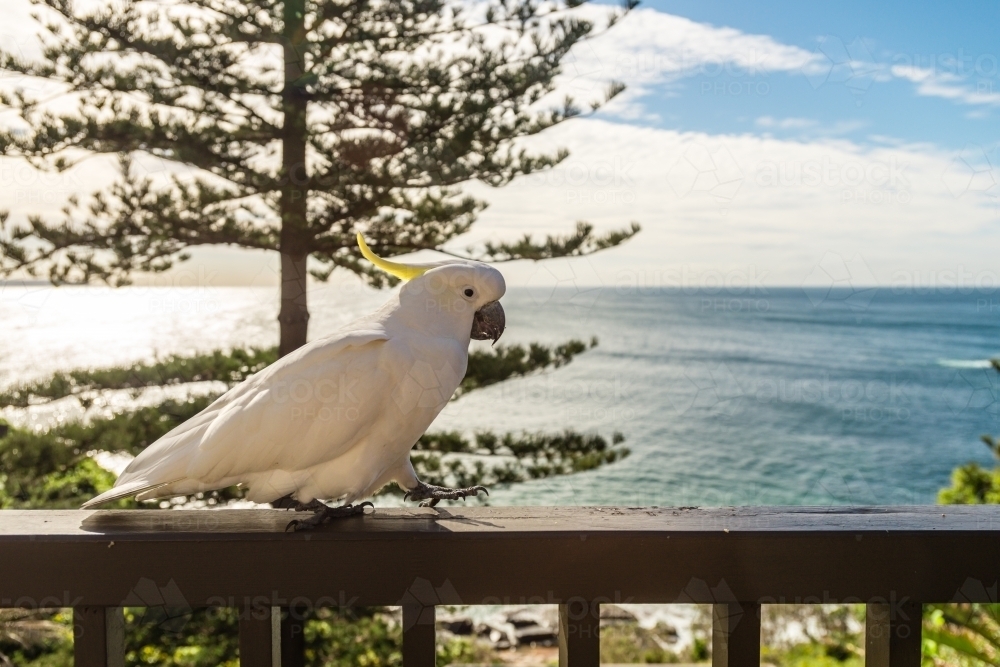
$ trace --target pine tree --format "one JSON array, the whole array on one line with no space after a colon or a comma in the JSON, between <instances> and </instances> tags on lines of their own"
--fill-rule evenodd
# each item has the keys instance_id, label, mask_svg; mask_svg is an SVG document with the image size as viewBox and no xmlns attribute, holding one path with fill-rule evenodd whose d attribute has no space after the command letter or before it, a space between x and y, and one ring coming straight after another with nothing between
<instances>
[{"instance_id":1,"label":"pine tree","mask_svg":"<svg viewBox=\"0 0 1000 667\"><path fill-rule=\"evenodd\" d=\"M338 267L359 274L377 286L387 279L362 261L353 241L356 231L364 232L374 250L383 256L435 248L469 229L484 204L463 192L462 185L475 180L499 188L516 177L557 164L567 153L532 154L515 143L581 113L572 99L549 105L563 58L575 44L594 35L594 24L577 16L578 0L554 3L531 0L495 0L465 5L436 0L189 0L153 4L134 0L92 10L80 10L69 0L34 0L46 31L40 60L0 51L0 69L57 83L68 106L20 90L0 93L0 108L15 111L28 130L0 130L0 154L24 158L40 169L65 170L92 153L120 155L121 176L115 184L84 202L71 200L61 216L23 220L0 239L0 275L45 273L53 283L101 281L126 285L133 271L165 272L193 246L224 244L281 252L280 353L285 354L306 342L309 313L306 300L307 273L324 280ZM637 225L601 236L583 222L567 236L483 246L474 255L485 260L536 259L584 254L621 243L639 230ZM130 167L138 152L193 169L196 177L156 182ZM594 101L593 109L623 89L612 81L604 100ZM608 19L608 27L635 3L629 0Z\"/></svg>"}]
</instances>

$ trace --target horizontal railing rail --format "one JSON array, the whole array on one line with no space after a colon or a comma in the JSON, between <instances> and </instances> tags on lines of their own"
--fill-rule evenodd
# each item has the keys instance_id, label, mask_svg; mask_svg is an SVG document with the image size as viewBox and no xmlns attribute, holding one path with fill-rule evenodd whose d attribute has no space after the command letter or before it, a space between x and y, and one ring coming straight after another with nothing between
<instances>
[{"instance_id":1,"label":"horizontal railing rail","mask_svg":"<svg viewBox=\"0 0 1000 667\"><path fill-rule=\"evenodd\" d=\"M301 610L317 607L402 606L404 667L434 666L436 605L557 604L560 610L560 665L578 667L599 665L600 604L619 603L701 603L713 605L713 666L760 665L760 607L767 604L867 603L866 664L872 667L917 667L921 660L921 604L953 601L992 602L1000 575L1000 505L852 508L458 508L382 509L301 534L283 532L292 514L277 510L0 511L0 607L74 608L76 666L97 667L124 663L122 607L239 607L242 667L302 665Z\"/></svg>"}]
</instances>

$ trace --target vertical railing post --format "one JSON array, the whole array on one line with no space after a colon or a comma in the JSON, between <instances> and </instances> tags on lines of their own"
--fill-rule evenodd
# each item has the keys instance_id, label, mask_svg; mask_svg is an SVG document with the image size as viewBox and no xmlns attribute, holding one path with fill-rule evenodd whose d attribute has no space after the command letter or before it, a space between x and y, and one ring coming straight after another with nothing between
<instances>
[{"instance_id":1,"label":"vertical railing post","mask_svg":"<svg viewBox=\"0 0 1000 667\"><path fill-rule=\"evenodd\" d=\"M302 607L280 608L281 615L280 626L280 667L304 667L305 661L305 646L304 635L306 620L306 609Z\"/></svg>"},{"instance_id":2,"label":"vertical railing post","mask_svg":"<svg viewBox=\"0 0 1000 667\"><path fill-rule=\"evenodd\" d=\"M403 635L403 667L436 667L436 615L434 606L426 606L419 604L403 604L402 609Z\"/></svg>"},{"instance_id":3,"label":"vertical railing post","mask_svg":"<svg viewBox=\"0 0 1000 667\"><path fill-rule=\"evenodd\" d=\"M760 667L760 635L761 625L760 620L761 605L753 603L715 603L713 607L712 640L712 667Z\"/></svg>"},{"instance_id":4,"label":"vertical railing post","mask_svg":"<svg viewBox=\"0 0 1000 667\"><path fill-rule=\"evenodd\" d=\"M922 604L909 601L899 603L870 603L866 605L865 667L917 667L921 664L922 616Z\"/></svg>"},{"instance_id":5,"label":"vertical railing post","mask_svg":"<svg viewBox=\"0 0 1000 667\"><path fill-rule=\"evenodd\" d=\"M74 635L74 667L124 667L124 616L122 607L75 607L73 611Z\"/></svg>"},{"instance_id":6,"label":"vertical railing post","mask_svg":"<svg viewBox=\"0 0 1000 667\"><path fill-rule=\"evenodd\" d=\"M591 604L582 599L575 599L559 606L559 667L600 667L600 604Z\"/></svg>"},{"instance_id":7,"label":"vertical railing post","mask_svg":"<svg viewBox=\"0 0 1000 667\"><path fill-rule=\"evenodd\" d=\"M240 667L280 667L280 646L281 620L280 607L247 607L241 610L239 622L239 641Z\"/></svg>"}]
</instances>

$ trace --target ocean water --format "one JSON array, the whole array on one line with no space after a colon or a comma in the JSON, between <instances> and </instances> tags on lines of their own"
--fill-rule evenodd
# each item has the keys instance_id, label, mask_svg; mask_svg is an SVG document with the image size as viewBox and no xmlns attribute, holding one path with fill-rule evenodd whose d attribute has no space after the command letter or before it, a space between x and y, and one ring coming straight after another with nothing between
<instances>
[{"instance_id":1,"label":"ocean water","mask_svg":"<svg viewBox=\"0 0 1000 667\"><path fill-rule=\"evenodd\" d=\"M564 368L482 389L449 405L432 428L549 431L571 428L625 436L632 455L600 470L492 491L492 504L708 505L930 503L957 465L970 461L991 464L991 455L978 436L1000 432L1000 376L987 361L1000 355L1000 293L992 291L813 290L772 288L742 293L597 288L511 289L504 299L509 325L503 341L557 343L573 337L600 343ZM0 287L0 387L44 376L54 370L128 362L173 353L276 342L276 290L263 288L63 288L10 284ZM322 335L379 304L387 295L363 288L321 286L312 291L311 336ZM7 409L0 417L35 425L73 416L74 405L32 414Z\"/></svg>"}]
</instances>

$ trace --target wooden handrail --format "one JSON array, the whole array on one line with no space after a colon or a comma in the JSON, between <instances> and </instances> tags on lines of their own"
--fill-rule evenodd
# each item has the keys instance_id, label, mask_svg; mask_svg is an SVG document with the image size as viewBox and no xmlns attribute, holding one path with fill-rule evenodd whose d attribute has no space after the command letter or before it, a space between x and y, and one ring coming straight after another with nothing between
<instances>
[{"instance_id":1,"label":"wooden handrail","mask_svg":"<svg viewBox=\"0 0 1000 667\"><path fill-rule=\"evenodd\" d=\"M872 667L917 667L920 657L920 604L955 600L991 602L986 591L1000 579L1000 506L921 506L857 508L489 508L382 509L307 533L284 533L291 513L275 510L0 511L0 606L74 607L77 615L77 665L116 665L121 651L120 608L124 606L228 606L241 608L241 653L244 665L301 665L295 649L297 615L282 610L321 606L402 605L405 666L434 665L434 606L444 604L560 604L560 664L578 667L599 664L599 610L602 603L713 603L713 662L730 667L759 664L760 606L772 603L868 603L866 662Z\"/></svg>"}]
</instances>

